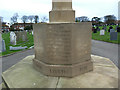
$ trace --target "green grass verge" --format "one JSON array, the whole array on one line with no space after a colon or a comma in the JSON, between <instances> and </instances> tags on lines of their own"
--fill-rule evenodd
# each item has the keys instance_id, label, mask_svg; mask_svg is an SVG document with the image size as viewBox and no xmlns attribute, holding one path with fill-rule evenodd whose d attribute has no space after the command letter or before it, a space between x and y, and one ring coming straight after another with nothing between
<instances>
[{"instance_id":1,"label":"green grass verge","mask_svg":"<svg viewBox=\"0 0 120 90\"><path fill-rule=\"evenodd\" d=\"M28 48L27 49L32 46L34 45L33 37L34 36L28 33L27 34L28 40L24 42L23 41L17 42L17 45L11 45L10 42L10 33L3 33L2 36L3 40L5 40L6 50L5 52L0 53L0 56L3 56L9 54L16 53L14 52L23 51L21 50L9 50L9 46L15 46L13 47L22 46L27 46Z\"/></svg>"},{"instance_id":2,"label":"green grass verge","mask_svg":"<svg viewBox=\"0 0 120 90\"><path fill-rule=\"evenodd\" d=\"M106 31L104 36L102 36L100 35L100 31L99 31L96 33L92 33L92 39L95 40L103 41L116 44L120 44L120 33L118 33L118 39L116 40L112 40L111 42L110 38L110 34L111 33L107 32L110 26L107 26L107 31ZM102 29L104 27L102 26L98 28ZM113 28L114 30L116 26L113 26Z\"/></svg>"}]
</instances>

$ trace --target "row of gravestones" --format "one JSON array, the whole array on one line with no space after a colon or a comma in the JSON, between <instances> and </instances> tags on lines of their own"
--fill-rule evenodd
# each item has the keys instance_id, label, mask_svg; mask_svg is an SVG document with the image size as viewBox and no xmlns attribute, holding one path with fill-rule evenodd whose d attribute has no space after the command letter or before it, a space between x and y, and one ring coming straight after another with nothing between
<instances>
[{"instance_id":1,"label":"row of gravestones","mask_svg":"<svg viewBox=\"0 0 120 90\"><path fill-rule=\"evenodd\" d=\"M15 42L22 41L26 41L27 39L27 32L23 31L21 32L15 31L17 32L10 32L10 44L14 45L18 44ZM4 41L1 37L0 39L0 53L3 52L7 51L6 50L5 39ZM24 49L28 47L14 47L10 46L10 50ZM33 31L31 33L33 36ZM0 35L1 35L1 34L0 33Z\"/></svg>"},{"instance_id":2,"label":"row of gravestones","mask_svg":"<svg viewBox=\"0 0 120 90\"><path fill-rule=\"evenodd\" d=\"M110 32L110 40L117 40L118 38L118 32L114 32L116 31L112 29ZM102 35L100 36L105 35L105 30L100 30L100 35Z\"/></svg>"},{"instance_id":3,"label":"row of gravestones","mask_svg":"<svg viewBox=\"0 0 120 90\"><path fill-rule=\"evenodd\" d=\"M106 32L107 30L107 26L104 26L103 28ZM98 31L100 31L100 28L98 27L95 29ZM117 26L116 25L115 30L117 30L119 26Z\"/></svg>"},{"instance_id":4,"label":"row of gravestones","mask_svg":"<svg viewBox=\"0 0 120 90\"><path fill-rule=\"evenodd\" d=\"M16 31L14 32L10 32L10 42L12 45L16 45L16 42L23 41L27 41L27 32L26 31L22 31L20 32ZM33 31L31 33L33 36Z\"/></svg>"}]
</instances>

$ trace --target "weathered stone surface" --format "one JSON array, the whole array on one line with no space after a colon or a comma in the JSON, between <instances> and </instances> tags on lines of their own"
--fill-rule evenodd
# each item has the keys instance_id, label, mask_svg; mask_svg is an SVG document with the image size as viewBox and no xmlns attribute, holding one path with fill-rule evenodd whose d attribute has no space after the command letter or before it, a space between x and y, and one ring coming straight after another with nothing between
<instances>
[{"instance_id":1,"label":"weathered stone surface","mask_svg":"<svg viewBox=\"0 0 120 90\"><path fill-rule=\"evenodd\" d=\"M73 78L61 77L51 77L45 76L41 73L34 69L33 66L32 60L34 57L34 55L30 56L29 56L22 60L18 63L7 70L8 71L3 72L2 76L4 80L7 84L9 88L57 88L55 87L60 88L118 88L118 68L108 59L103 57L95 56L92 55L92 58L94 66L94 70L91 72L86 73Z\"/></svg>"},{"instance_id":2,"label":"weathered stone surface","mask_svg":"<svg viewBox=\"0 0 120 90\"><path fill-rule=\"evenodd\" d=\"M17 37L16 40L17 42L22 41L27 41L28 40L27 36L27 32L25 31L23 31L19 32L21 31L16 31L15 33Z\"/></svg>"},{"instance_id":3,"label":"weathered stone surface","mask_svg":"<svg viewBox=\"0 0 120 90\"><path fill-rule=\"evenodd\" d=\"M35 52L35 59L36 59L45 63L50 64L58 64L56 65L63 64L61 65L68 64L75 64L88 60L92 59L91 58L90 53L91 55L91 23L90 23L84 22L86 23L65 23L43 24L35 24L34 27L34 40L35 46L34 44Z\"/></svg>"},{"instance_id":4,"label":"weathered stone surface","mask_svg":"<svg viewBox=\"0 0 120 90\"><path fill-rule=\"evenodd\" d=\"M43 70L40 72L46 71L44 72L46 75L50 75L54 76L58 75L60 76L62 74L62 76L67 76L67 75L72 77L80 74L81 73L91 71L93 66L90 60L91 60L91 55L90 57L91 51L91 23L87 22L83 23L57 23L39 24L35 24L33 28L34 28L34 40L35 58L33 62L35 62L34 64L38 66L43 65L40 67L45 67L45 68L39 70ZM55 73L54 74L50 73L50 65L52 69L56 69L54 68L59 67L58 69L62 70L68 67L66 74L59 73L59 74ZM78 69L82 68L84 67L87 69L77 70L79 71L75 70L78 68ZM86 62L86 66L85 64ZM48 65L49 67L47 67ZM59 72L59 70L57 71ZM76 71L76 75L75 73ZM38 65L39 64L41 65ZM54 66L55 65L57 66ZM89 67L91 68L88 68Z\"/></svg>"},{"instance_id":5,"label":"weathered stone surface","mask_svg":"<svg viewBox=\"0 0 120 90\"><path fill-rule=\"evenodd\" d=\"M65 77L71 77L79 75L93 70L93 64L90 60L88 61L84 61L86 62L76 64L68 65L54 65L46 64L37 60L34 59L33 63L35 68L42 73L46 75L53 76L62 76L60 77L65 76L63 77L67 76Z\"/></svg>"},{"instance_id":6,"label":"weathered stone surface","mask_svg":"<svg viewBox=\"0 0 120 90\"><path fill-rule=\"evenodd\" d=\"M72 10L72 0L52 0L52 10Z\"/></svg>"},{"instance_id":7,"label":"weathered stone surface","mask_svg":"<svg viewBox=\"0 0 120 90\"><path fill-rule=\"evenodd\" d=\"M49 21L51 22L55 22L55 23L59 22L63 23L61 22L75 22L75 11L73 10L53 10L55 11L50 11L49 14L49 19L50 17Z\"/></svg>"},{"instance_id":8,"label":"weathered stone surface","mask_svg":"<svg viewBox=\"0 0 120 90\"><path fill-rule=\"evenodd\" d=\"M13 66L9 69L3 73L3 77L5 81L9 88L55 88L56 86L57 80L58 82L58 77L48 77L43 75L37 71L33 68L32 60L34 56L29 56L27 57L17 64Z\"/></svg>"},{"instance_id":9,"label":"weathered stone surface","mask_svg":"<svg viewBox=\"0 0 120 90\"><path fill-rule=\"evenodd\" d=\"M72 0L52 0L52 11L49 12L49 21L52 22L56 22L54 23L59 22L75 22L75 12L72 8Z\"/></svg>"}]
</instances>

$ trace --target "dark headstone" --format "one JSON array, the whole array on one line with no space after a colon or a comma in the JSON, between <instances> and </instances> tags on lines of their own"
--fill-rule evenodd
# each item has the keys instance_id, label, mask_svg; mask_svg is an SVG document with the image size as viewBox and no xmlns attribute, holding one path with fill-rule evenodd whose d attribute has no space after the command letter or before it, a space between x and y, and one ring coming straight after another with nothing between
<instances>
[{"instance_id":1,"label":"dark headstone","mask_svg":"<svg viewBox=\"0 0 120 90\"><path fill-rule=\"evenodd\" d=\"M100 31L100 28L98 27L95 29L98 31Z\"/></svg>"},{"instance_id":2,"label":"dark headstone","mask_svg":"<svg viewBox=\"0 0 120 90\"><path fill-rule=\"evenodd\" d=\"M117 32L120 32L120 27L117 27Z\"/></svg>"},{"instance_id":3,"label":"dark headstone","mask_svg":"<svg viewBox=\"0 0 120 90\"><path fill-rule=\"evenodd\" d=\"M93 33L97 33L97 29L94 29Z\"/></svg>"},{"instance_id":4,"label":"dark headstone","mask_svg":"<svg viewBox=\"0 0 120 90\"><path fill-rule=\"evenodd\" d=\"M117 36L118 36L117 32L111 32L110 35L110 40L117 40Z\"/></svg>"}]
</instances>

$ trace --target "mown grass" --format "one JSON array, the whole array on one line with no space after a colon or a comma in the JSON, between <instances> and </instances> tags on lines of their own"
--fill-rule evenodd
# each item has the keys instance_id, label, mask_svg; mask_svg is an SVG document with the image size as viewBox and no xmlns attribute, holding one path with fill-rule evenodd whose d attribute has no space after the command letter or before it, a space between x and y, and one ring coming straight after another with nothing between
<instances>
[{"instance_id":1,"label":"mown grass","mask_svg":"<svg viewBox=\"0 0 120 90\"><path fill-rule=\"evenodd\" d=\"M17 45L11 45L10 42L10 33L3 33L2 35L2 39L5 40L6 50L5 52L0 53L0 56L4 56L5 55L14 53L19 51L23 51L21 50L11 50L10 51L9 46L15 46L13 47L22 46L27 46L28 48L27 49L32 46L34 45L33 37L34 36L28 33L27 34L28 40L24 42L22 41L17 42Z\"/></svg>"},{"instance_id":2,"label":"mown grass","mask_svg":"<svg viewBox=\"0 0 120 90\"><path fill-rule=\"evenodd\" d=\"M111 42L110 37L110 32L109 34L108 30L110 26L107 26L107 29L104 36L102 36L100 35L100 31L99 31L96 33L92 33L92 39L95 40L103 41L111 43L120 44L120 33L118 33L118 39L116 40L112 40ZM114 30L116 26L115 25L111 27L113 27ZM101 29L104 27L102 26L98 27Z\"/></svg>"}]
</instances>

